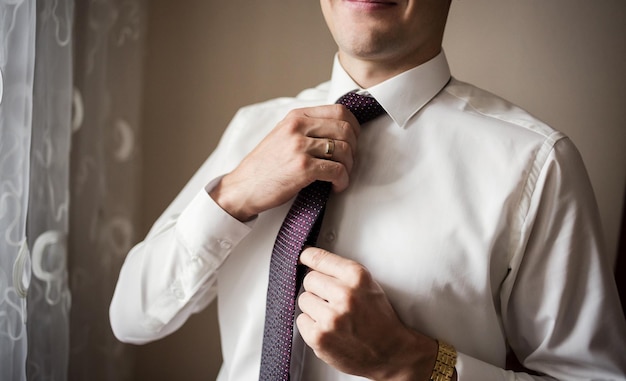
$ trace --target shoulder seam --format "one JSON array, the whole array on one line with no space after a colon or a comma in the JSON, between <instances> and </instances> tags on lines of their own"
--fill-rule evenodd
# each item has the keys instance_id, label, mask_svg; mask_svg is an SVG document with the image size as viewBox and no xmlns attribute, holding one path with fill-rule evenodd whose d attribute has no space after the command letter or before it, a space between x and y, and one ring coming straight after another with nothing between
<instances>
[{"instance_id":1,"label":"shoulder seam","mask_svg":"<svg viewBox=\"0 0 626 381\"><path fill-rule=\"evenodd\" d=\"M528 131L533 132L548 139L555 133L555 130L550 127L527 111L513 104L509 101L497 95L482 89L474 87L473 85L467 84L466 85L479 91L490 95L498 99L509 106L523 112L529 116L529 119L519 119L512 118L510 119L504 118L498 114L488 113L476 107L469 97L466 98L458 94L451 90L451 86L446 86L444 89L447 93L465 103L470 108L478 114L488 118L493 119L518 127L526 129ZM459 81L455 82L463 84L464 82Z\"/></svg>"},{"instance_id":2,"label":"shoulder seam","mask_svg":"<svg viewBox=\"0 0 626 381\"><path fill-rule=\"evenodd\" d=\"M548 157L553 150L557 142L563 139L567 139L566 135L558 131L553 131L544 141L539 149L524 181L524 185L517 206L517 213L513 222L512 230L514 234L511 238L510 247L507 260L510 265L521 260L514 258L520 254L515 252L521 247L522 232L522 228L527 220L532 197L536 190L536 185L540 174L544 168Z\"/></svg>"}]
</instances>

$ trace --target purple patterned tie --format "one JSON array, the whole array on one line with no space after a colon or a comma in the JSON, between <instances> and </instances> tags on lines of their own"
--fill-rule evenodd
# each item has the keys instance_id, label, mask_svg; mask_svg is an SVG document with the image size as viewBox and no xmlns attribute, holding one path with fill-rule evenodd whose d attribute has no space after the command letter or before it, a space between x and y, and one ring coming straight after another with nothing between
<instances>
[{"instance_id":1,"label":"purple patterned tie","mask_svg":"<svg viewBox=\"0 0 626 381\"><path fill-rule=\"evenodd\" d=\"M288 380L290 363L295 309L295 300L304 272L298 265L298 258L304 247L315 245L323 217L325 205L331 190L331 182L316 181L299 192L281 227L275 242L271 258L268 288L260 375L259 380L266 381ZM381 105L372 97L364 96L351 92L341 97L336 103L345 105L355 116L361 124L371 120L385 112Z\"/></svg>"}]
</instances>

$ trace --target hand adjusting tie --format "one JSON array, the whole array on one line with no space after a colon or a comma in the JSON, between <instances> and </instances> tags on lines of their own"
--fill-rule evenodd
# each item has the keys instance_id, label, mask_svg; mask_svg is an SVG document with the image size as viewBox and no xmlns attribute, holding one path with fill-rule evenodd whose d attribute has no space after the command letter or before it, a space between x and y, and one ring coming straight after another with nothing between
<instances>
[{"instance_id":1,"label":"hand adjusting tie","mask_svg":"<svg viewBox=\"0 0 626 381\"><path fill-rule=\"evenodd\" d=\"M268 381L287 381L289 377L295 308L295 299L304 275L303 267L298 265L298 258L305 245L315 246L322 220L326 203L331 190L331 182L316 181L300 191L293 203L280 229L273 248L270 264L263 342L259 380ZM336 103L342 104L353 113L359 123L363 124L384 113L384 109L374 98L350 92L340 98ZM326 145L325 155L332 157L335 147L335 141L329 138Z\"/></svg>"}]
</instances>

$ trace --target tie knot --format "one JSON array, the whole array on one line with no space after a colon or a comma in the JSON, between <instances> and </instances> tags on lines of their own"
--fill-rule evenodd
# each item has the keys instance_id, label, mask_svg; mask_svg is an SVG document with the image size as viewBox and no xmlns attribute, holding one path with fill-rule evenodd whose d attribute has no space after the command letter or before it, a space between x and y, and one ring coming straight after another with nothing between
<instances>
[{"instance_id":1,"label":"tie knot","mask_svg":"<svg viewBox=\"0 0 626 381\"><path fill-rule=\"evenodd\" d=\"M385 112L381 105L373 97L369 96L360 95L354 92L349 92L338 99L336 103L346 106L355 116L361 125L381 115Z\"/></svg>"}]
</instances>

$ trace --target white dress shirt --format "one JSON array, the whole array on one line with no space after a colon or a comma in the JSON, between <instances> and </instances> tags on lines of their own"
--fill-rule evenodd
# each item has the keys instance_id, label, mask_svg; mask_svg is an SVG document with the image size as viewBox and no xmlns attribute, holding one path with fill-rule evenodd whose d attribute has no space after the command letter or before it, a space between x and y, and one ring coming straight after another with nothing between
<instances>
[{"instance_id":1,"label":"white dress shirt","mask_svg":"<svg viewBox=\"0 0 626 381\"><path fill-rule=\"evenodd\" d=\"M626 379L626 329L610 268L605 258L596 203L581 157L570 140L524 111L491 94L452 78L443 52L433 60L366 90L383 105L388 114L364 125L359 139L358 156L347 191L331 195L317 245L365 265L383 288L402 321L415 330L453 344L459 352L457 367L458 380L527 380L540 378L504 370L507 351L512 350L526 367L561 380L601 380ZM139 344L158 339L178 329L190 315L204 308L217 296L224 363L217 380L258 380L270 257L275 237L291 203L260 214L252 223L241 223L226 213L206 193L222 176L232 170L291 109L332 103L347 91L359 90L336 58L331 81L301 92L296 98L282 98L242 108L235 116L217 148L155 224L145 240L132 249L124 263L110 310L111 324L119 340ZM294 350L294 379L331 381L361 379L338 372L319 360L307 346L299 345Z\"/></svg>"}]
</instances>

